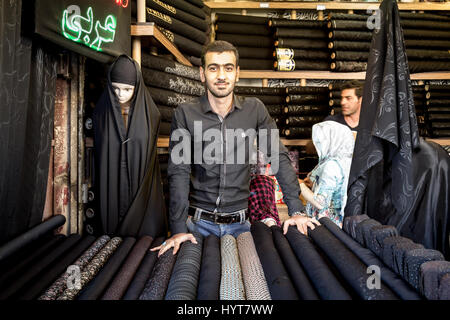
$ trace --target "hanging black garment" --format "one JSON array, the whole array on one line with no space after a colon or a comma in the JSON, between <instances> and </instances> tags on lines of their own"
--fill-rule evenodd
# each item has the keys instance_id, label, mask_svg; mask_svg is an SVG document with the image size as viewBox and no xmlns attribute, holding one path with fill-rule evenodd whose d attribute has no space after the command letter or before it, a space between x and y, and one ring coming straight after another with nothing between
<instances>
[{"instance_id":1,"label":"hanging black garment","mask_svg":"<svg viewBox=\"0 0 450 320\"><path fill-rule=\"evenodd\" d=\"M366 62L368 58L369 54L369 52L353 51L333 51L331 54L331 59L333 59L343 61L361 61Z\"/></svg>"},{"instance_id":2,"label":"hanging black garment","mask_svg":"<svg viewBox=\"0 0 450 320\"><path fill-rule=\"evenodd\" d=\"M273 47L274 41L273 36L252 35L236 34L224 33L216 32L216 40L221 40L229 42L236 46L245 46L263 48Z\"/></svg>"},{"instance_id":3,"label":"hanging black garment","mask_svg":"<svg viewBox=\"0 0 450 320\"><path fill-rule=\"evenodd\" d=\"M179 49L182 54L192 55L196 57L200 57L202 49L202 44L201 44L186 37L182 36L177 33L173 32L170 30L157 26L157 27L167 38L170 41Z\"/></svg>"},{"instance_id":4,"label":"hanging black garment","mask_svg":"<svg viewBox=\"0 0 450 320\"><path fill-rule=\"evenodd\" d=\"M329 38L335 40L359 41L370 41L372 37L372 32L366 31L355 31L339 30L329 31L328 36Z\"/></svg>"},{"instance_id":5,"label":"hanging black garment","mask_svg":"<svg viewBox=\"0 0 450 320\"><path fill-rule=\"evenodd\" d=\"M152 98L155 103L165 105L176 108L179 104L183 103L188 102L195 98L195 96L188 95L182 94L167 90L159 88L151 87L147 87L147 88L150 93Z\"/></svg>"},{"instance_id":6,"label":"hanging black garment","mask_svg":"<svg viewBox=\"0 0 450 320\"><path fill-rule=\"evenodd\" d=\"M284 27L282 28L276 28L276 33L275 33L277 37L285 38L306 39L314 39L325 40L327 36L327 32L326 30L318 29L308 29L290 28Z\"/></svg>"},{"instance_id":7,"label":"hanging black garment","mask_svg":"<svg viewBox=\"0 0 450 320\"><path fill-rule=\"evenodd\" d=\"M120 105L112 88L110 77L110 73L116 63L113 63L108 74L107 87L100 98L94 110L93 118L94 124L95 172L95 184L99 201L99 209L104 234L110 234L139 237L145 235L154 237L166 234L167 230L166 213L160 175L159 164L157 160L157 138L160 120L160 115L154 102L144 84L140 70L136 62L132 61L136 69L137 77L134 96L131 101L129 125L126 130L120 109Z\"/></svg>"},{"instance_id":8,"label":"hanging black garment","mask_svg":"<svg viewBox=\"0 0 450 320\"><path fill-rule=\"evenodd\" d=\"M329 58L329 56L328 52L320 50L305 50L297 49L281 48L277 48L274 54L275 54L276 58L279 59L298 59L296 60L304 59L319 60L324 59L324 60Z\"/></svg>"},{"instance_id":9,"label":"hanging black garment","mask_svg":"<svg viewBox=\"0 0 450 320\"><path fill-rule=\"evenodd\" d=\"M299 28L313 28L318 29L323 28L326 26L325 21L315 20L299 20L277 19L272 19L269 21L269 25L274 27L278 27Z\"/></svg>"},{"instance_id":10,"label":"hanging black garment","mask_svg":"<svg viewBox=\"0 0 450 320\"><path fill-rule=\"evenodd\" d=\"M250 24L254 24L267 25L269 20L268 18L263 17L243 15L229 14L221 13L217 13L216 16L215 22L229 22L233 23Z\"/></svg>"},{"instance_id":11,"label":"hanging black garment","mask_svg":"<svg viewBox=\"0 0 450 320\"><path fill-rule=\"evenodd\" d=\"M413 39L406 39L404 40L406 47L406 48L411 49L409 48L430 49L448 49L450 46L450 41L442 40L433 40L429 39L425 40Z\"/></svg>"},{"instance_id":12,"label":"hanging black garment","mask_svg":"<svg viewBox=\"0 0 450 320\"><path fill-rule=\"evenodd\" d=\"M237 46L238 53L240 58L252 58L267 59L271 59L273 56L273 48L268 47L264 48Z\"/></svg>"},{"instance_id":13,"label":"hanging black garment","mask_svg":"<svg viewBox=\"0 0 450 320\"><path fill-rule=\"evenodd\" d=\"M221 33L235 34L254 35L259 35L268 36L272 34L272 30L268 26L264 25L252 24L237 23L227 22L218 22L215 26L215 31Z\"/></svg>"},{"instance_id":14,"label":"hanging black garment","mask_svg":"<svg viewBox=\"0 0 450 320\"><path fill-rule=\"evenodd\" d=\"M203 95L205 91L204 85L199 81L188 79L178 76L155 70L142 67L141 70L145 85L157 87L170 90L178 93L199 96Z\"/></svg>"},{"instance_id":15,"label":"hanging black garment","mask_svg":"<svg viewBox=\"0 0 450 320\"><path fill-rule=\"evenodd\" d=\"M341 72L359 72L366 71L367 67L367 62L351 61L335 61L331 63L331 69L332 71Z\"/></svg>"},{"instance_id":16,"label":"hanging black garment","mask_svg":"<svg viewBox=\"0 0 450 320\"><path fill-rule=\"evenodd\" d=\"M275 42L275 47L286 48L308 49L320 49L324 50L327 49L328 44L327 40L323 39L324 40L315 39L312 41L308 39L283 38L278 38Z\"/></svg>"},{"instance_id":17,"label":"hanging black garment","mask_svg":"<svg viewBox=\"0 0 450 320\"><path fill-rule=\"evenodd\" d=\"M326 115L329 113L329 107L326 105L288 105L283 108L283 112L285 115L292 116L319 115L317 114Z\"/></svg>"},{"instance_id":18,"label":"hanging black garment","mask_svg":"<svg viewBox=\"0 0 450 320\"><path fill-rule=\"evenodd\" d=\"M371 41L340 41L339 40L335 41L329 42L328 47L330 49L342 51L360 51L369 52L371 43L369 42Z\"/></svg>"},{"instance_id":19,"label":"hanging black garment","mask_svg":"<svg viewBox=\"0 0 450 320\"><path fill-rule=\"evenodd\" d=\"M141 65L148 68L158 70L167 73L194 80L201 81L200 76L199 69L195 67L190 67L174 61L157 56L151 55L146 53L142 53L141 61Z\"/></svg>"}]
</instances>

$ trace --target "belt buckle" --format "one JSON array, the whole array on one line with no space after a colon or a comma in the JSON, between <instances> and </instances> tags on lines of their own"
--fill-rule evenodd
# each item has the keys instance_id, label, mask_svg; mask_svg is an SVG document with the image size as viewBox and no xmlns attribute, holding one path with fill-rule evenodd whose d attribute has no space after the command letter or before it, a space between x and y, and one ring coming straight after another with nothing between
<instances>
[{"instance_id":1,"label":"belt buckle","mask_svg":"<svg viewBox=\"0 0 450 320\"><path fill-rule=\"evenodd\" d=\"M218 214L216 213L214 213L214 223L217 224L218 224L217 220L218 218Z\"/></svg>"}]
</instances>

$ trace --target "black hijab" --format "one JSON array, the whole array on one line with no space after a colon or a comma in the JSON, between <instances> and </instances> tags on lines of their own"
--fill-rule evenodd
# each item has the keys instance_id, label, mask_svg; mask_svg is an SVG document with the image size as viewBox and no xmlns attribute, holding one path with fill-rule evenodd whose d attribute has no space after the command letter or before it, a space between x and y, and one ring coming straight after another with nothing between
<instances>
[{"instance_id":1,"label":"black hijab","mask_svg":"<svg viewBox=\"0 0 450 320\"><path fill-rule=\"evenodd\" d=\"M166 235L167 231L166 213L157 154L157 140L160 121L160 114L145 85L138 64L128 56L122 55L111 65L107 77L107 86L95 107L93 116L94 128L95 172L95 187L98 195L98 209L104 234L124 236L136 236L149 235L153 237ZM111 73L117 82L132 84L132 75L135 75L135 91L131 100L128 130L126 128L121 113L121 107L111 84ZM121 70L125 80L121 81L116 70ZM126 70L125 65L133 66L135 70ZM129 60L124 62L124 58Z\"/></svg>"},{"instance_id":2,"label":"black hijab","mask_svg":"<svg viewBox=\"0 0 450 320\"><path fill-rule=\"evenodd\" d=\"M365 81L359 125L359 130L356 141L348 185L348 199L344 216L366 214L382 223L395 226L401 234L423 244L427 247L442 250L448 257L449 207L449 181L448 160L435 144L430 144L419 137L409 70L397 4L394 0L384 0L380 6L381 24L379 29L374 29ZM444 165L443 169L432 168L437 163ZM428 187L433 187L434 192L427 191ZM421 163L420 159L428 159L426 163Z\"/></svg>"}]
</instances>

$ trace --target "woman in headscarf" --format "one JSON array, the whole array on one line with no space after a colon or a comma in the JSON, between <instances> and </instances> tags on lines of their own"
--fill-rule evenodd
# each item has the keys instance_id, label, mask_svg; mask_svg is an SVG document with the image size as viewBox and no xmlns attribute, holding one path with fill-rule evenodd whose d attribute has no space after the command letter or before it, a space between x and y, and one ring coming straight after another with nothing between
<instances>
[{"instance_id":1,"label":"woman in headscarf","mask_svg":"<svg viewBox=\"0 0 450 320\"><path fill-rule=\"evenodd\" d=\"M319 159L317 166L310 172L310 179L313 184L312 190L308 188L304 182L300 180L301 195L308 201L306 208L307 213L311 218L319 219L325 216L329 218L341 228L347 199L347 186L355 140L350 129L346 126L334 121L325 121L315 124L312 128L312 140L317 151Z\"/></svg>"},{"instance_id":2,"label":"woman in headscarf","mask_svg":"<svg viewBox=\"0 0 450 320\"><path fill-rule=\"evenodd\" d=\"M107 86L95 107L93 116L94 132L95 164L95 180L94 184L98 195L98 210L103 234L138 237L144 235L149 235L153 237L166 235L167 229L165 206L157 153L157 140L160 121L160 114L145 85L138 64L131 58L125 55L120 55L110 67L107 77Z\"/></svg>"}]
</instances>

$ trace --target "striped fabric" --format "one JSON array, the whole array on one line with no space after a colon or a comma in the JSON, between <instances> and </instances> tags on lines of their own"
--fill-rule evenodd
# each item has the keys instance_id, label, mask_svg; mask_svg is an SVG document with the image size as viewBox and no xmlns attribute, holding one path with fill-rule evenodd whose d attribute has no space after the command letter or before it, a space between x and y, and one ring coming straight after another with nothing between
<instances>
[{"instance_id":1,"label":"striped fabric","mask_svg":"<svg viewBox=\"0 0 450 320\"><path fill-rule=\"evenodd\" d=\"M183 243L178 254L178 257L174 266L165 298L165 300L195 300L196 296L200 270L202 254L203 237L199 234L194 234L197 241L197 245L189 241Z\"/></svg>"},{"instance_id":2,"label":"striped fabric","mask_svg":"<svg viewBox=\"0 0 450 320\"><path fill-rule=\"evenodd\" d=\"M221 239L222 275L221 273L220 294L220 300L246 300L245 292L237 247L235 238L231 235L224 235Z\"/></svg>"},{"instance_id":3,"label":"striped fabric","mask_svg":"<svg viewBox=\"0 0 450 320\"><path fill-rule=\"evenodd\" d=\"M246 296L248 300L271 300L270 294L265 277L263 269L254 244L253 238L250 232L246 232L240 234L237 238L237 244L241 267Z\"/></svg>"}]
</instances>

